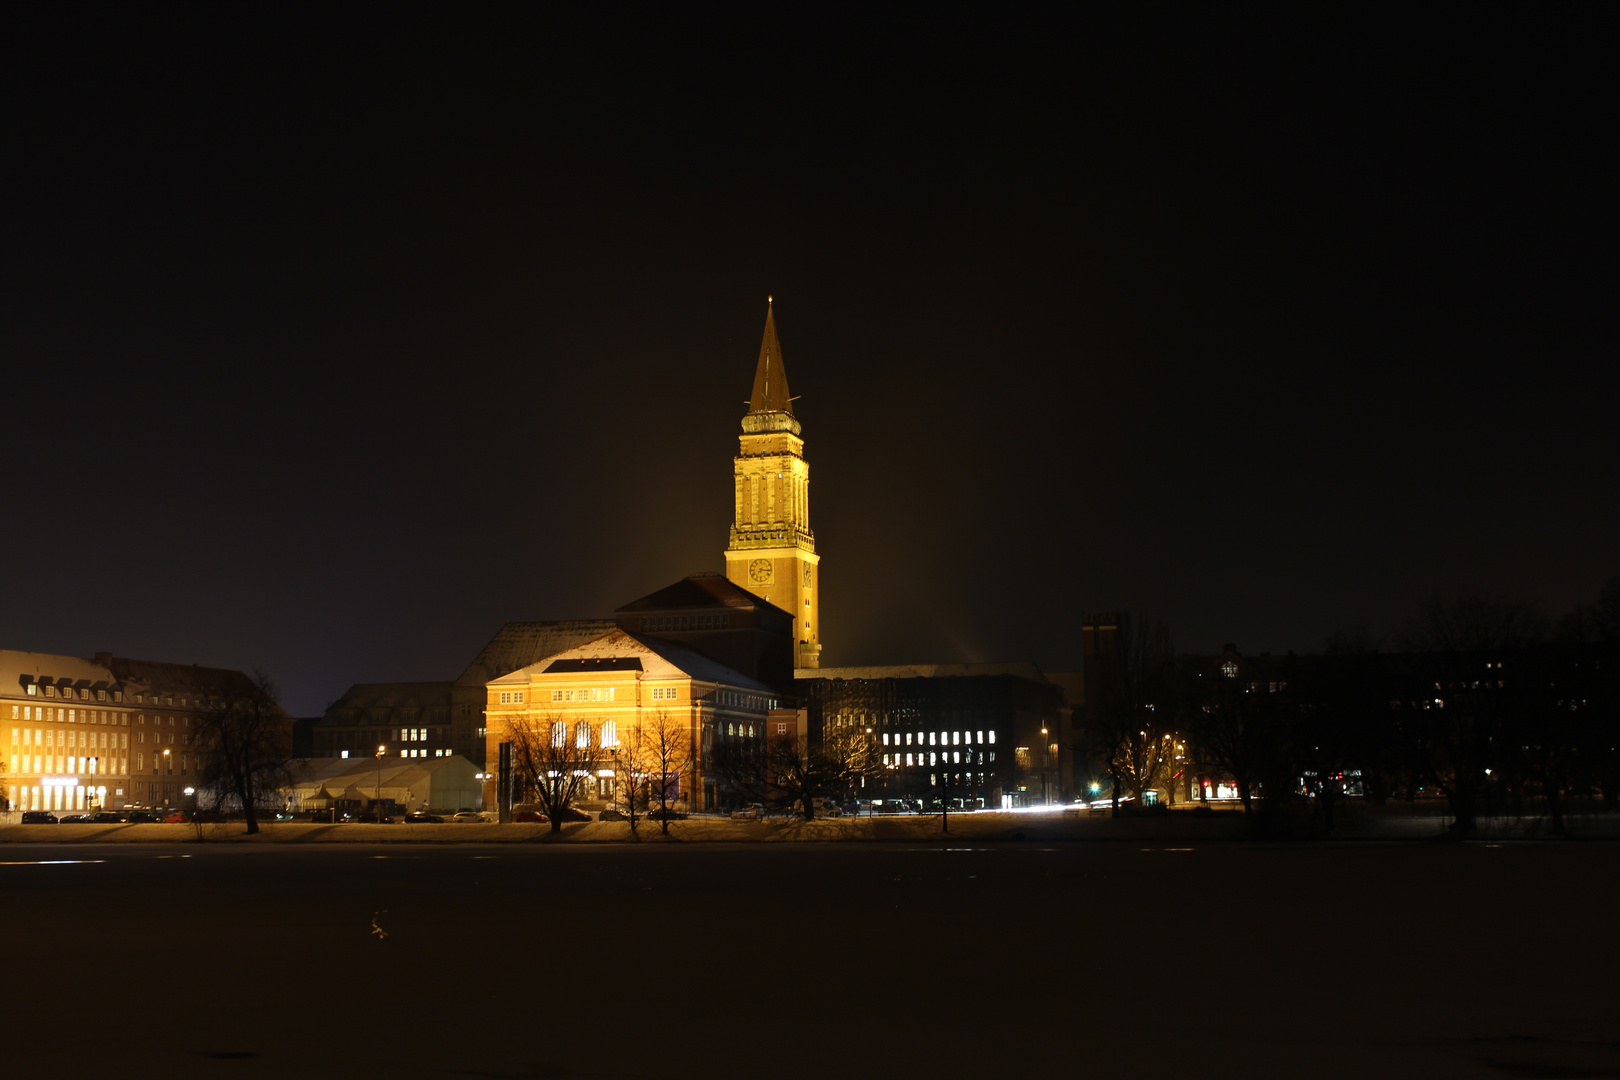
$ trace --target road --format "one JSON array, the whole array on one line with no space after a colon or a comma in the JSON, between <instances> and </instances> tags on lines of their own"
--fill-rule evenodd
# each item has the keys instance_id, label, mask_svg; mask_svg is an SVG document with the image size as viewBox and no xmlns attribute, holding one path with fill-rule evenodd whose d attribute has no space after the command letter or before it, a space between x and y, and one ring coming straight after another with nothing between
<instances>
[{"instance_id":1,"label":"road","mask_svg":"<svg viewBox=\"0 0 1620 1080\"><path fill-rule=\"evenodd\" d=\"M17 1075L52 1066L74 1074L191 1077L479 1077L614 1080L634 1078L971 1077L1138 1075L1369 1077L1620 1076L1620 955L1614 918L1620 844L968 845L952 848L873 844L683 845L191 845L15 845L0 847L0 912L11 1019L6 1061Z\"/></svg>"}]
</instances>

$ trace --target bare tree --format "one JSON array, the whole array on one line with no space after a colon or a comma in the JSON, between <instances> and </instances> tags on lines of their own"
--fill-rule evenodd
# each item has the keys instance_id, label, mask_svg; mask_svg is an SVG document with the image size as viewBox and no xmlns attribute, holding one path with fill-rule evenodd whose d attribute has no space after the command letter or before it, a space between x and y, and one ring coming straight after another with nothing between
<instances>
[{"instance_id":1,"label":"bare tree","mask_svg":"<svg viewBox=\"0 0 1620 1080\"><path fill-rule=\"evenodd\" d=\"M805 737L789 735L777 736L768 741L764 758L767 775L777 794L777 801L790 806L797 806L806 821L815 819L815 800L843 793L865 776L876 775L881 768L870 733L854 727L839 727L826 732L818 743Z\"/></svg>"},{"instance_id":2,"label":"bare tree","mask_svg":"<svg viewBox=\"0 0 1620 1080\"><path fill-rule=\"evenodd\" d=\"M616 734L614 745L604 748L614 773L615 801L622 803L633 837L637 832L640 818L647 808L648 802L647 788L649 771L647 750L639 727L625 734Z\"/></svg>"},{"instance_id":3,"label":"bare tree","mask_svg":"<svg viewBox=\"0 0 1620 1080\"><path fill-rule=\"evenodd\" d=\"M1176 661L1173 643L1167 625L1154 619L1136 620L1127 613L1119 619L1117 652L1098 674L1094 705L1090 706L1080 734L1080 744L1085 752L1103 765L1112 780L1113 814L1119 815L1122 790L1129 789L1139 800L1156 781L1164 764L1163 748L1166 735L1174 736L1175 718Z\"/></svg>"},{"instance_id":4,"label":"bare tree","mask_svg":"<svg viewBox=\"0 0 1620 1080\"><path fill-rule=\"evenodd\" d=\"M1268 694L1253 692L1247 681L1227 672L1190 671L1186 693L1186 717L1189 739L1197 759L1230 775L1245 813L1251 813L1254 792L1266 768L1266 758L1279 736Z\"/></svg>"},{"instance_id":5,"label":"bare tree","mask_svg":"<svg viewBox=\"0 0 1620 1080\"><path fill-rule=\"evenodd\" d=\"M690 735L685 726L664 708L657 708L647 722L638 728L637 735L642 747L642 755L650 771L653 792L659 804L658 816L662 832L667 835L669 827L671 792L679 792L681 774L690 770L693 761Z\"/></svg>"},{"instance_id":6,"label":"bare tree","mask_svg":"<svg viewBox=\"0 0 1620 1080\"><path fill-rule=\"evenodd\" d=\"M259 670L251 680L241 676L223 681L207 692L206 705L197 718L198 789L210 792L216 805L233 799L241 804L249 835L259 832L258 811L262 800L285 789L295 779L291 720L278 704L276 687L266 673Z\"/></svg>"},{"instance_id":7,"label":"bare tree","mask_svg":"<svg viewBox=\"0 0 1620 1080\"><path fill-rule=\"evenodd\" d=\"M1503 737L1511 731L1519 698L1530 689L1526 675L1503 670L1501 664L1515 665L1543 636L1544 626L1534 607L1527 603L1475 594L1451 598L1437 596L1426 602L1406 629L1404 645L1410 655L1399 727L1419 773L1448 799L1453 817L1452 834L1461 838L1473 834L1489 770L1501 768L1511 748Z\"/></svg>"},{"instance_id":8,"label":"bare tree","mask_svg":"<svg viewBox=\"0 0 1620 1080\"><path fill-rule=\"evenodd\" d=\"M571 723L561 713L516 715L508 722L512 746L514 801L538 802L548 819L551 833L559 832L568 812L600 765L602 755L595 726L586 718Z\"/></svg>"},{"instance_id":9,"label":"bare tree","mask_svg":"<svg viewBox=\"0 0 1620 1080\"><path fill-rule=\"evenodd\" d=\"M706 766L717 778L728 804L734 807L740 803L770 804L778 794L770 780L767 742L763 736L719 734L706 752Z\"/></svg>"}]
</instances>

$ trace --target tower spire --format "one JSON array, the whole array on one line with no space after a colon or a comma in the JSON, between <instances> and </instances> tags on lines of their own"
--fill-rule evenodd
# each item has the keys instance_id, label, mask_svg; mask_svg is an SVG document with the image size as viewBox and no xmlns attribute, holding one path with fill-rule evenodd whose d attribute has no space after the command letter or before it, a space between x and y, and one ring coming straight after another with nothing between
<instances>
[{"instance_id":1,"label":"tower spire","mask_svg":"<svg viewBox=\"0 0 1620 1080\"><path fill-rule=\"evenodd\" d=\"M748 410L750 414L773 412L792 415L791 397L788 388L782 354L774 321L773 298L768 297L767 318Z\"/></svg>"}]
</instances>

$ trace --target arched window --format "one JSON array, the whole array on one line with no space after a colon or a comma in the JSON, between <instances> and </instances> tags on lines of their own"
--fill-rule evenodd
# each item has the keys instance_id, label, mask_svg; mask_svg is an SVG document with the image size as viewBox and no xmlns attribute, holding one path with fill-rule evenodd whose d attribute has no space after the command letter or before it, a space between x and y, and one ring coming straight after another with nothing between
<instances>
[{"instance_id":1,"label":"arched window","mask_svg":"<svg viewBox=\"0 0 1620 1080\"><path fill-rule=\"evenodd\" d=\"M575 735L576 747L580 749L587 749L590 745L590 726L588 722L582 720L577 723L575 729Z\"/></svg>"},{"instance_id":2,"label":"arched window","mask_svg":"<svg viewBox=\"0 0 1620 1080\"><path fill-rule=\"evenodd\" d=\"M602 732L602 744L606 747L618 746L618 740L616 732L616 721L609 719L604 722Z\"/></svg>"},{"instance_id":3,"label":"arched window","mask_svg":"<svg viewBox=\"0 0 1620 1080\"><path fill-rule=\"evenodd\" d=\"M552 723L551 740L553 748L560 748L566 746L567 734L567 722L559 720Z\"/></svg>"}]
</instances>

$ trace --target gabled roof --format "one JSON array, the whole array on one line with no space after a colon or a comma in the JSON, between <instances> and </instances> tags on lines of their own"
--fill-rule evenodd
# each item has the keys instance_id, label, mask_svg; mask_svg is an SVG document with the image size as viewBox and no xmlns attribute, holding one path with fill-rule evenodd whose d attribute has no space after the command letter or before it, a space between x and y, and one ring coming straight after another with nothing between
<instances>
[{"instance_id":1,"label":"gabled roof","mask_svg":"<svg viewBox=\"0 0 1620 1080\"><path fill-rule=\"evenodd\" d=\"M717 573L698 573L616 609L616 613L632 614L665 611L739 609L746 610L764 608L787 613Z\"/></svg>"},{"instance_id":2,"label":"gabled roof","mask_svg":"<svg viewBox=\"0 0 1620 1080\"><path fill-rule=\"evenodd\" d=\"M637 670L626 661L638 661L644 679L690 678L738 688L777 693L772 687L700 654L663 639L638 635L615 629L610 633L490 681L490 685L527 685L531 675L552 672L572 673L599 670Z\"/></svg>"},{"instance_id":3,"label":"gabled roof","mask_svg":"<svg viewBox=\"0 0 1620 1080\"><path fill-rule=\"evenodd\" d=\"M187 693L207 696L226 692L233 693L251 692L255 684L249 676L239 670L207 668L196 665L137 660L114 656L110 660L110 669L128 691L146 690L165 693Z\"/></svg>"},{"instance_id":4,"label":"gabled roof","mask_svg":"<svg viewBox=\"0 0 1620 1080\"><path fill-rule=\"evenodd\" d=\"M450 705L452 683L447 681L409 682L362 684L353 684L333 706L341 704L353 707L408 706Z\"/></svg>"},{"instance_id":5,"label":"gabled roof","mask_svg":"<svg viewBox=\"0 0 1620 1080\"><path fill-rule=\"evenodd\" d=\"M88 659L7 649L0 651L0 692L8 696L26 694L24 687L27 683L50 683L56 685L86 686L92 688L112 689L117 679L109 668Z\"/></svg>"},{"instance_id":6,"label":"gabled roof","mask_svg":"<svg viewBox=\"0 0 1620 1080\"><path fill-rule=\"evenodd\" d=\"M616 628L613 620L566 620L562 621L509 622L504 625L465 670L456 682L457 687L481 686L492 680L600 636Z\"/></svg>"},{"instance_id":7,"label":"gabled roof","mask_svg":"<svg viewBox=\"0 0 1620 1080\"><path fill-rule=\"evenodd\" d=\"M749 413L778 412L792 415L791 399L785 374L785 367L774 321L774 312L768 301L767 319L749 406Z\"/></svg>"},{"instance_id":8,"label":"gabled roof","mask_svg":"<svg viewBox=\"0 0 1620 1080\"><path fill-rule=\"evenodd\" d=\"M318 726L326 728L366 725L375 722L368 716L376 710L387 710L391 716L400 711L407 715L415 715L411 710L448 709L452 702L452 682L442 681L363 684L354 684L338 699L329 705L323 717L318 719Z\"/></svg>"}]
</instances>

